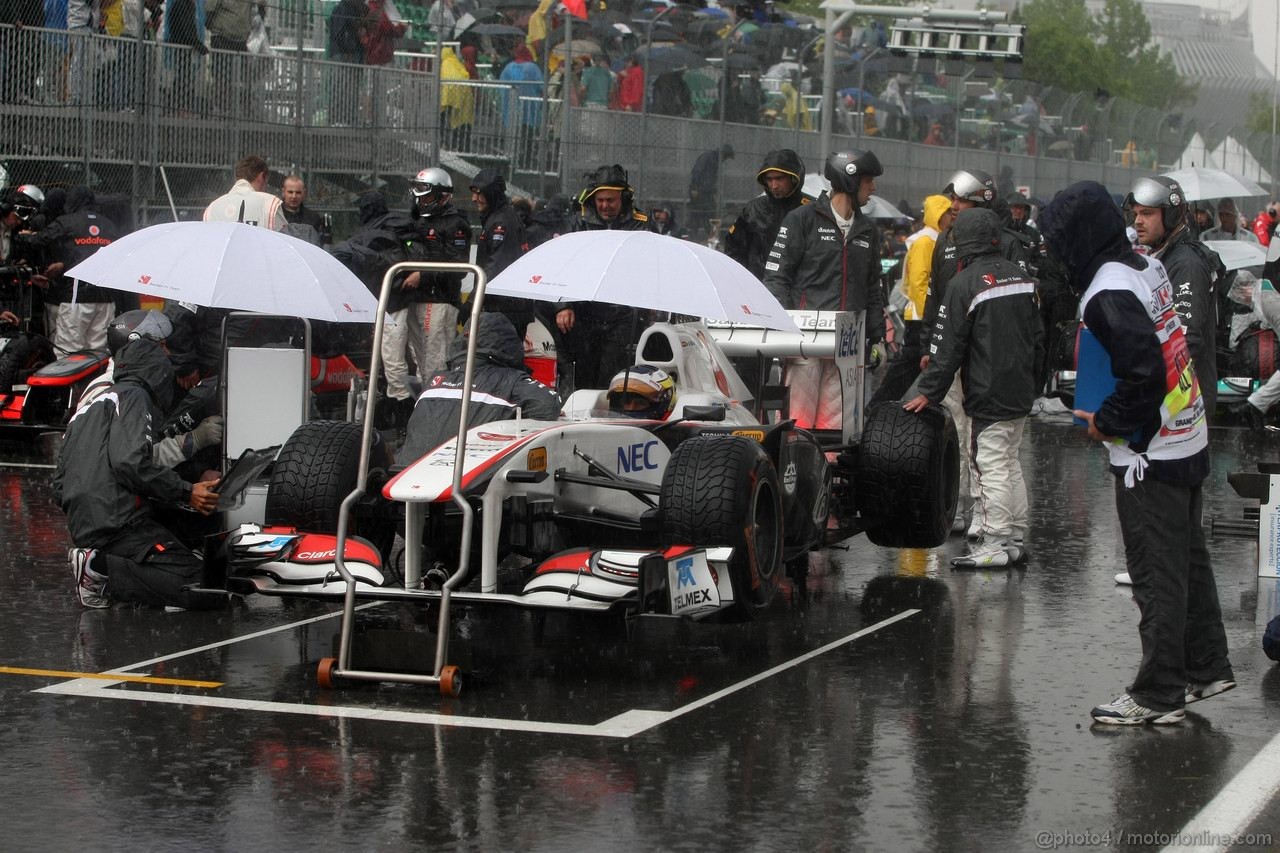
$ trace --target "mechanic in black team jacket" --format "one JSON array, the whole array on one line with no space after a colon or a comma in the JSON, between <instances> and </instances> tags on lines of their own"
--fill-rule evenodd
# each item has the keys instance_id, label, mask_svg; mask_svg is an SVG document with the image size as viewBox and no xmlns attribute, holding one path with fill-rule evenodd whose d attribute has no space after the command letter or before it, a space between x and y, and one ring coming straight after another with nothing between
<instances>
[{"instance_id":1,"label":"mechanic in black team jacket","mask_svg":"<svg viewBox=\"0 0 1280 853\"><path fill-rule=\"evenodd\" d=\"M481 313L477 335L477 361L474 369L468 427L499 420L513 419L517 406L525 419L557 420L562 402L555 391L533 379L524 363L523 343L505 316L495 313ZM409 420L405 442L397 454L397 464L407 465L456 436L461 403L467 346L468 331L454 341L447 370L436 374L428 380Z\"/></svg>"},{"instance_id":2,"label":"mechanic in black team jacket","mask_svg":"<svg viewBox=\"0 0 1280 853\"><path fill-rule=\"evenodd\" d=\"M519 212L511 203L507 195L505 178L499 171L490 168L481 170L470 185L471 198L480 213L482 230L477 246L476 262L485 272L487 279L491 281L528 250L524 222ZM528 325L534 318L533 302L513 297L487 296L482 310L502 313L509 319L522 341Z\"/></svg>"},{"instance_id":3,"label":"mechanic in black team jacket","mask_svg":"<svg viewBox=\"0 0 1280 853\"><path fill-rule=\"evenodd\" d=\"M867 342L881 343L885 336L884 295L880 284L880 240L875 224L860 211L875 190L875 178L884 172L873 152L851 149L831 154L824 167L824 175L831 184L831 193L823 193L814 203L795 208L783 219L772 251L780 256L766 261L764 284L786 308L839 311L865 311ZM788 359L785 380L790 388L790 416L802 428L839 429L841 425L841 383L833 359Z\"/></svg>"},{"instance_id":4,"label":"mechanic in black team jacket","mask_svg":"<svg viewBox=\"0 0 1280 853\"><path fill-rule=\"evenodd\" d=\"M1116 480L1115 495L1126 560L1140 614L1141 663L1127 693L1090 711L1094 720L1107 725L1172 724L1184 719L1184 706L1235 688L1216 585L1202 527L1202 483L1209 470L1207 428L1193 370L1189 368L1184 332L1173 308L1173 286L1158 261L1137 255L1126 240L1123 216L1103 185L1083 181L1060 192L1042 212L1038 222L1049 249L1067 268L1069 287L1082 295L1082 314L1085 325L1107 353L1116 386L1095 411L1077 411L1091 438L1105 444Z\"/></svg>"},{"instance_id":5,"label":"mechanic in black team jacket","mask_svg":"<svg viewBox=\"0 0 1280 853\"><path fill-rule=\"evenodd\" d=\"M73 543L70 557L81 605L94 608L110 607L114 601L202 610L223 605L224 596L189 592L184 588L200 581L201 560L156 520L152 501L185 505L207 516L216 508L218 497L212 482L189 483L153 457L155 430L172 397L176 379L162 342L138 334L115 354L115 384L86 407L79 410L69 423L53 480L53 498L67 514Z\"/></svg>"},{"instance_id":6,"label":"mechanic in black team jacket","mask_svg":"<svg viewBox=\"0 0 1280 853\"><path fill-rule=\"evenodd\" d=\"M1043 358L1044 332L1040 321L1035 282L1020 266L1000 256L1001 224L996 212L983 209L962 210L950 230L957 252L959 273L951 280L938 311L930 347L933 356L918 382L918 395L903 406L917 412L944 399L959 368L964 367L963 407L972 424L972 440L968 447L976 530L981 543L969 554L951 561L961 568L1009 566L1026 561L1023 543L1027 524L1027 494L1018 456L1027 417L1037 396L1035 365Z\"/></svg>"},{"instance_id":7,"label":"mechanic in black team jacket","mask_svg":"<svg viewBox=\"0 0 1280 853\"><path fill-rule=\"evenodd\" d=\"M728 232L725 245L726 254L747 268L757 279L764 280L766 272L765 266L783 220L791 211L803 205L811 203L813 199L802 191L806 170L800 157L792 149L778 149L767 153L755 179L766 191L747 203Z\"/></svg>"}]
</instances>

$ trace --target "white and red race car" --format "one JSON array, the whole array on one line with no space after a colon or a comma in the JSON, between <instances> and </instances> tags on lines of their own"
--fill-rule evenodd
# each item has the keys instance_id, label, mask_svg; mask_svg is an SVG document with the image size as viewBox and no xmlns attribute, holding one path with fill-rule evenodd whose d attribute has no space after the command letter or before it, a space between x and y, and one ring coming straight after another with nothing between
<instances>
[{"instance_id":1,"label":"white and red race car","mask_svg":"<svg viewBox=\"0 0 1280 853\"><path fill-rule=\"evenodd\" d=\"M890 403L861 414L862 345L857 315L840 315L834 340L850 341L838 360L858 398L845 429L855 440L826 442L788 420L761 424L745 404L751 398L710 331L702 324L653 324L640 339L637 361L661 367L677 381L677 408L666 421L635 420L610 414L602 391L580 390L568 398L558 421L506 420L476 426L399 471L378 457L370 423L312 422L296 430L276 460L267 502L267 526L246 525L230 539L228 589L269 595L341 599L347 606L338 656L321 661L320 682L329 686L339 679L404 681L438 685L444 693L457 693L461 676L445 664L449 604L511 606L529 609L693 618L750 619L766 609L786 574L803 584L809 553L864 530L879 544L930 548L945 540L955 511L958 454L954 426L940 408L915 416ZM441 602L437 665L412 672L369 671L350 666L355 603L359 600ZM405 541L402 573L387 564L393 532ZM298 531L332 534L318 540Z\"/></svg>"}]
</instances>

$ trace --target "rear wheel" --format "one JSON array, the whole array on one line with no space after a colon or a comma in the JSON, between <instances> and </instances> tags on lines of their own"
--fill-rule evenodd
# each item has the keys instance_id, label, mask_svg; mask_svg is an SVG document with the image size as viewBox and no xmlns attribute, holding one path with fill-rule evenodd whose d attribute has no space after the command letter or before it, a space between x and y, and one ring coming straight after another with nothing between
<instances>
[{"instance_id":1,"label":"rear wheel","mask_svg":"<svg viewBox=\"0 0 1280 853\"><path fill-rule=\"evenodd\" d=\"M955 426L948 413L941 406L931 406L919 414L905 411L899 402L885 402L872 407L868 413L858 452L858 474L855 486L857 507L867 528L867 539L880 546L922 548L940 546L948 537L957 506L960 452Z\"/></svg>"},{"instance_id":2,"label":"rear wheel","mask_svg":"<svg viewBox=\"0 0 1280 853\"><path fill-rule=\"evenodd\" d=\"M665 470L660 492L664 543L733 548L730 570L736 600L729 618L752 619L769 604L784 571L781 491L777 471L760 444L748 438L717 435L693 437L677 446Z\"/></svg>"}]
</instances>

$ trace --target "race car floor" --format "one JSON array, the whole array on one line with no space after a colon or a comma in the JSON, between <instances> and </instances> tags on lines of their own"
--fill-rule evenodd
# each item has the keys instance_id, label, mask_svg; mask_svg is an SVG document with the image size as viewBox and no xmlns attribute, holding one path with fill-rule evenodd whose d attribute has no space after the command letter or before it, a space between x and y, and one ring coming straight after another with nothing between
<instances>
[{"instance_id":1,"label":"race car floor","mask_svg":"<svg viewBox=\"0 0 1280 853\"><path fill-rule=\"evenodd\" d=\"M759 621L740 627L649 621L638 625L471 610L457 624L451 660L467 670L462 696L443 700L434 689L396 685L318 688L316 662L330 653L338 625L333 606L253 598L216 613L174 613L130 608L84 612L75 601L66 559L67 535L38 453L24 445L0 444L0 791L4 849L165 849L768 850L1019 850L1106 846L1122 849L1280 849L1280 669L1259 650L1262 627L1280 607L1276 581L1257 578L1254 539L1217 533L1210 540L1239 688L1193 706L1181 726L1120 729L1091 725L1088 708L1122 693L1139 660L1136 606L1112 576L1123 567L1110 480L1100 451L1065 423L1033 422L1022 459L1031 495L1030 562L1023 570L952 571L946 560L965 547L957 538L935 551L894 551L857 540L813 557L808 591L788 590ZM1247 505L1226 486L1226 473L1280 457L1280 440L1230 428L1213 430L1214 474L1206 489L1205 519L1239 523ZM395 604L363 609L362 629L419 631L423 656L433 649L422 614Z\"/></svg>"}]
</instances>

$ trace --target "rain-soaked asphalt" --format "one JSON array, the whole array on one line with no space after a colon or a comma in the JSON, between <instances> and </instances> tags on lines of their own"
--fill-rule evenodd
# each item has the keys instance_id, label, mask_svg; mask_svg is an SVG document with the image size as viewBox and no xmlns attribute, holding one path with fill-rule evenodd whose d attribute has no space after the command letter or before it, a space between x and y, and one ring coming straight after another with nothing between
<instances>
[{"instance_id":1,"label":"rain-soaked asphalt","mask_svg":"<svg viewBox=\"0 0 1280 853\"><path fill-rule=\"evenodd\" d=\"M1262 627L1277 607L1276 582L1257 579L1254 539L1214 535L1211 545L1239 689L1193 707L1180 727L1114 730L1091 726L1087 709L1122 692L1138 661L1137 612L1127 591L1112 582L1122 563L1110 481L1100 451L1068 425L1034 422L1022 455L1031 495L1031 561L1024 571L954 572L946 564L961 542L931 552L878 549L861 539L814 558L808 596L789 595L750 627L642 628L629 642L608 626L552 620L541 639L520 614L472 614L459 626L454 659L474 673L461 697L446 701L428 688L391 686L320 690L313 675L338 626L329 606L251 599L225 612L81 611L71 590L64 519L50 501L47 470L0 466L0 666L91 673L127 667L134 674L219 682L221 687L162 686L44 675L0 674L0 796L4 850L174 849L763 850L1018 850L1102 847L1143 850L1235 832L1273 835L1235 849L1280 849L1277 750L1238 776L1280 731L1280 671L1258 648ZM1280 458L1280 439L1215 428L1205 518L1239 521L1247 504L1226 486L1226 473ZM365 612L366 625L400 627L413 615L387 605ZM3 444L0 461L39 461L19 445ZM1255 818L1239 814L1261 791L1264 808ZM850 634L899 618L851 640Z\"/></svg>"}]
</instances>

